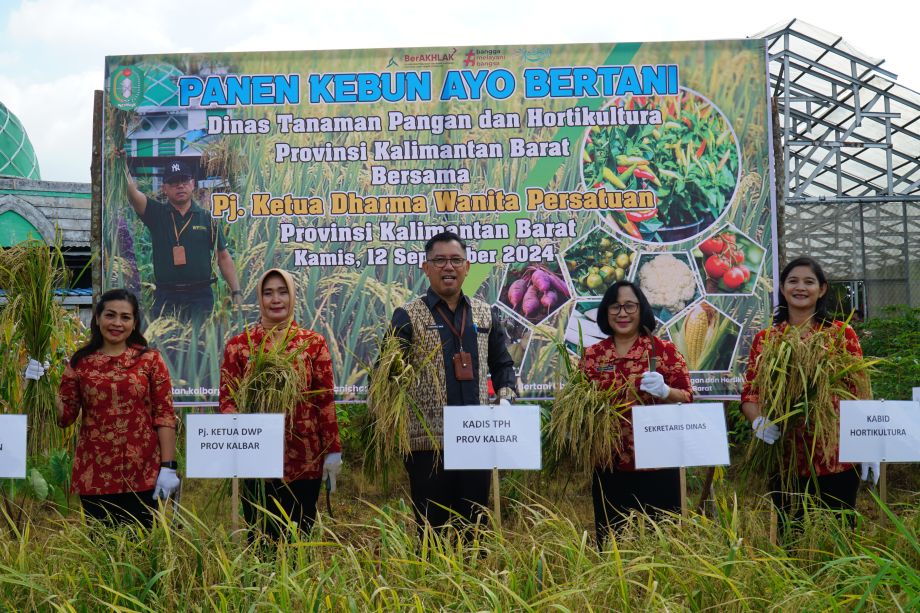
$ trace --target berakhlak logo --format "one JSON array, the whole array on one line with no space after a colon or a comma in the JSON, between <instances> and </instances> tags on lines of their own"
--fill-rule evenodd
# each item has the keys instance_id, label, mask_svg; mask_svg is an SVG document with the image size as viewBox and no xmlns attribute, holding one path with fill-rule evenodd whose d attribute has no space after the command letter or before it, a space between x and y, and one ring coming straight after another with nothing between
<instances>
[{"instance_id":1,"label":"berakhlak logo","mask_svg":"<svg viewBox=\"0 0 920 613\"><path fill-rule=\"evenodd\" d=\"M134 110L139 104L143 95L143 73L136 67L123 66L113 70L109 85L110 101L115 108L122 110Z\"/></svg>"},{"instance_id":2,"label":"berakhlak logo","mask_svg":"<svg viewBox=\"0 0 920 613\"><path fill-rule=\"evenodd\" d=\"M465 58L463 63L464 67L476 67L476 53L472 48L465 54Z\"/></svg>"}]
</instances>

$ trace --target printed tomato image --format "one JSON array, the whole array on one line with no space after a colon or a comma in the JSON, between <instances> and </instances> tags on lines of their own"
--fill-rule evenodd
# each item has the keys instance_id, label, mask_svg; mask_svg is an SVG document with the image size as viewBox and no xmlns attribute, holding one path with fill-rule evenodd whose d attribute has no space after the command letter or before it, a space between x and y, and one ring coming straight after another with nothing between
<instances>
[{"instance_id":1,"label":"printed tomato image","mask_svg":"<svg viewBox=\"0 0 920 613\"><path fill-rule=\"evenodd\" d=\"M634 210L614 211L602 216L613 229L635 240L653 243L678 242L698 235L714 224L728 207L739 183L741 158L735 132L722 112L706 97L684 87L677 96L627 96L613 99L607 107L621 109L635 121L607 127L593 126L584 137L581 168L585 190L604 189L623 192L646 192L654 195L655 207Z\"/></svg>"},{"instance_id":2,"label":"printed tomato image","mask_svg":"<svg viewBox=\"0 0 920 613\"><path fill-rule=\"evenodd\" d=\"M739 231L730 226L726 226L714 234L700 242L692 252L700 271L706 294L751 294L756 283L758 272L765 253L764 248Z\"/></svg>"}]
</instances>

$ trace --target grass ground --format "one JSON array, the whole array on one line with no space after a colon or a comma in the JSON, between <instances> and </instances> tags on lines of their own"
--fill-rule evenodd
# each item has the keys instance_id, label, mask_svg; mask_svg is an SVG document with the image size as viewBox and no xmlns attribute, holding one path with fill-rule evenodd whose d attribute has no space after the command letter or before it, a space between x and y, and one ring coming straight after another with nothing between
<instances>
[{"instance_id":1,"label":"grass ground","mask_svg":"<svg viewBox=\"0 0 920 613\"><path fill-rule=\"evenodd\" d=\"M185 510L160 516L152 531L87 529L74 511L63 518L47 508L32 508L32 521L0 540L0 604L9 610L117 611L206 610L240 611L491 610L498 611L681 610L704 611L916 610L920 603L920 546L916 536L920 518L916 499L900 491L901 502L887 511L864 491L855 530L830 513L808 513L801 532L782 548L769 544L769 508L759 496L736 497L728 480L720 483L710 517L670 518L656 523L636 520L603 552L593 547L590 493L585 478L504 478L503 487L507 493L501 530L488 519L465 540L452 535L417 535L401 475L394 476L387 492L357 474L348 474L332 500L333 520L321 495L319 523L309 539L293 532L287 542L250 542L231 534L226 483L190 480L184 494Z\"/></svg>"}]
</instances>

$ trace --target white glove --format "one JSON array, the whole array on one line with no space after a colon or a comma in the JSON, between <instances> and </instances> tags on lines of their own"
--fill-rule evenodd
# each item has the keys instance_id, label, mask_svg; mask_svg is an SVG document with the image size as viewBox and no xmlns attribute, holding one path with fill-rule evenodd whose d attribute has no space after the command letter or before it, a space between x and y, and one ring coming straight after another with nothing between
<instances>
[{"instance_id":1,"label":"white glove","mask_svg":"<svg viewBox=\"0 0 920 613\"><path fill-rule=\"evenodd\" d=\"M43 364L30 357L24 373L24 378L37 381L43 376L50 365L48 361Z\"/></svg>"},{"instance_id":2,"label":"white glove","mask_svg":"<svg viewBox=\"0 0 920 613\"><path fill-rule=\"evenodd\" d=\"M763 416L758 416L752 423L752 428L754 432L754 436L759 439L768 444L773 444L780 438L780 430L778 426Z\"/></svg>"},{"instance_id":3,"label":"white glove","mask_svg":"<svg viewBox=\"0 0 920 613\"><path fill-rule=\"evenodd\" d=\"M340 452L328 453L324 460L322 480L327 483L330 493L334 492L336 488L336 480L342 468L342 455Z\"/></svg>"},{"instance_id":4,"label":"white glove","mask_svg":"<svg viewBox=\"0 0 920 613\"><path fill-rule=\"evenodd\" d=\"M498 403L499 405L504 406L511 406L511 402L507 399L505 398L501 398Z\"/></svg>"},{"instance_id":5,"label":"white glove","mask_svg":"<svg viewBox=\"0 0 920 613\"><path fill-rule=\"evenodd\" d=\"M178 477L175 469L167 468L160 468L155 487L153 497L154 500L163 499L167 499L173 495L178 489L180 485L180 480Z\"/></svg>"},{"instance_id":6,"label":"white glove","mask_svg":"<svg viewBox=\"0 0 920 613\"><path fill-rule=\"evenodd\" d=\"M860 464L861 470L861 481L869 481L870 477L870 469L872 474L872 480L874 485L878 485L880 477L880 463L876 462L865 462Z\"/></svg>"},{"instance_id":7,"label":"white glove","mask_svg":"<svg viewBox=\"0 0 920 613\"><path fill-rule=\"evenodd\" d=\"M644 391L658 398L663 399L667 398L670 392L670 387L665 384L664 377L660 373L652 371L648 371L643 374L640 385L640 390Z\"/></svg>"}]
</instances>

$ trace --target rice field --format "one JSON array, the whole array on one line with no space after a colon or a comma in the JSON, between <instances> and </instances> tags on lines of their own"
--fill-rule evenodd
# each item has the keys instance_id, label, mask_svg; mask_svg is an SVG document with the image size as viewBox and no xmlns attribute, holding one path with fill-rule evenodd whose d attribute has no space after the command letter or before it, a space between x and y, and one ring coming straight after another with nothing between
<instances>
[{"instance_id":1,"label":"rice field","mask_svg":"<svg viewBox=\"0 0 920 613\"><path fill-rule=\"evenodd\" d=\"M475 611L647 611L651 610L724 611L872 611L915 610L920 602L920 542L916 539L920 519L915 500L888 509L864 494L863 513L853 531L840 518L817 510L808 512L801 531L782 547L770 545L767 503L756 497L737 498L723 481L708 516L670 517L656 522L636 517L603 551L594 547L587 480L556 478L545 484L556 502L539 497L508 475L502 482L507 498L501 528L488 515L463 538L454 533L418 533L400 481L387 493L347 472L343 488L332 499L333 520L323 502L317 526L309 537L289 529L288 538L279 542L253 541L229 532L227 499L216 494L219 484L199 481L186 487L187 507L159 514L152 531L128 527L110 531L83 525L77 512L62 517L45 507L17 533L10 532L0 543L0 605L7 610L228 611L251 610L308 611L404 611L458 610Z\"/></svg>"}]
</instances>

